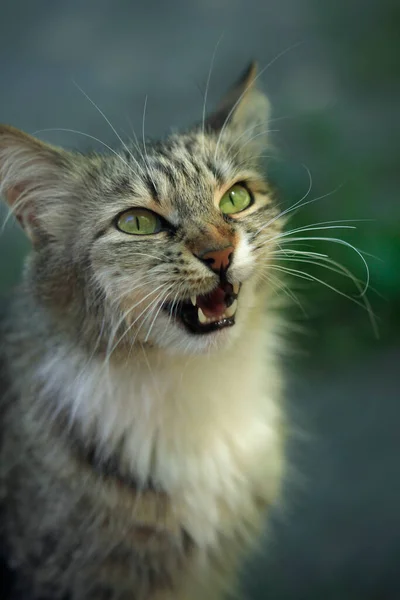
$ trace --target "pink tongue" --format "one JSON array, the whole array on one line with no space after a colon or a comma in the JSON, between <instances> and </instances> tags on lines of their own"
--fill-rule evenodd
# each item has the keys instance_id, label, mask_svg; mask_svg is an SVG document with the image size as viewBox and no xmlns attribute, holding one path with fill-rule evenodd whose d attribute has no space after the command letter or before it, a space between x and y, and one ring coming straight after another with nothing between
<instances>
[{"instance_id":1,"label":"pink tongue","mask_svg":"<svg viewBox=\"0 0 400 600\"><path fill-rule=\"evenodd\" d=\"M222 288L218 287L214 291L207 295L197 296L197 306L201 308L206 317L212 318L213 317L217 317L223 314L226 308L225 297L225 292Z\"/></svg>"}]
</instances>

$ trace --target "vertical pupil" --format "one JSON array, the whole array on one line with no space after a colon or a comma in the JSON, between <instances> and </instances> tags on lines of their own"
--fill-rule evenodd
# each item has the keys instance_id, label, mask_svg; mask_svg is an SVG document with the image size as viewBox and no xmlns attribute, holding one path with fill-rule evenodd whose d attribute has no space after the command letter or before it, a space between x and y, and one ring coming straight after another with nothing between
<instances>
[{"instance_id":1,"label":"vertical pupil","mask_svg":"<svg viewBox=\"0 0 400 600\"><path fill-rule=\"evenodd\" d=\"M139 217L136 216L135 219L136 223L136 227L137 231L140 231L140 221Z\"/></svg>"},{"instance_id":2,"label":"vertical pupil","mask_svg":"<svg viewBox=\"0 0 400 600\"><path fill-rule=\"evenodd\" d=\"M235 206L234 196L235 197L233 190L231 193L230 191L229 198L233 206Z\"/></svg>"}]
</instances>

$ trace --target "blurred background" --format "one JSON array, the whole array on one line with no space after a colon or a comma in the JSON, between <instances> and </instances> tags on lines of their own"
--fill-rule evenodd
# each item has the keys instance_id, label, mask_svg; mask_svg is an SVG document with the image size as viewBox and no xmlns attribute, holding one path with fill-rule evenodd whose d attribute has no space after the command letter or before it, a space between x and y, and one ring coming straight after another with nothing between
<instances>
[{"instance_id":1,"label":"blurred background","mask_svg":"<svg viewBox=\"0 0 400 600\"><path fill-rule=\"evenodd\" d=\"M115 146L119 142L110 127L74 82L98 105L122 137L132 137L132 127L141 136L144 100L148 96L145 126L146 136L157 136L199 120L212 56L216 49L207 102L210 109L253 57L266 69L259 80L274 105L271 125L275 156L265 163L285 209L307 194L310 173L313 185L306 200L313 200L291 217L289 229L324 222L339 228L308 231L298 235L338 238L358 248L369 265L370 281L366 296L360 296L353 280L340 274L340 268L292 261L283 266L300 271L301 278L293 278L291 289L299 300L289 312L291 350L285 359L289 382L288 409L293 434L288 449L291 467L285 484L284 509L275 511L263 552L249 563L245 576L248 598L280 600L379 600L400 598L400 432L400 217L399 178L400 124L400 5L398 0L338 0L329 3L316 0L150 0L145 3L132 0L58 1L2 0L0 28L0 120L54 143L83 150L103 147L89 135ZM19 230L10 222L0 237L0 292L3 296L19 280L23 257L29 248ZM367 271L359 254L342 243L310 239L292 247L326 254L365 283Z\"/></svg>"}]
</instances>

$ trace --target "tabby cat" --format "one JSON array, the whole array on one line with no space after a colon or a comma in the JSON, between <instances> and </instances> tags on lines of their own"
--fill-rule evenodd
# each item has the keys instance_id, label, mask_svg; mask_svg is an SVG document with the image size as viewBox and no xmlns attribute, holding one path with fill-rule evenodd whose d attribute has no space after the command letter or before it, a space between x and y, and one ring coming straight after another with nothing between
<instances>
[{"instance_id":1,"label":"tabby cat","mask_svg":"<svg viewBox=\"0 0 400 600\"><path fill-rule=\"evenodd\" d=\"M268 269L282 224L277 204L260 169L260 157L267 144L268 100L256 85L256 68L252 64L213 114L193 128L160 141L122 147L107 154L82 154L53 147L8 126L0 126L0 191L32 243L23 278L3 325L1 346L2 414L0 493L2 538L7 565L16 575L8 596L14 600L220 600L238 592L238 576L243 558L257 545L267 511L279 496L284 466L284 425L281 406L282 380L278 356L279 313L273 307L273 291L268 283Z\"/></svg>"}]
</instances>

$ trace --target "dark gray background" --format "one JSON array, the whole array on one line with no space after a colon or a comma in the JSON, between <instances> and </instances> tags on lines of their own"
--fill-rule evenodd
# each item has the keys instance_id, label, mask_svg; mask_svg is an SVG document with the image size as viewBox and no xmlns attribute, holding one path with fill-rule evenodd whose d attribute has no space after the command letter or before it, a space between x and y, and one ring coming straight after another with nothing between
<instances>
[{"instance_id":1,"label":"dark gray background","mask_svg":"<svg viewBox=\"0 0 400 600\"><path fill-rule=\"evenodd\" d=\"M316 208L313 219L372 218L377 225L370 238L371 246L379 229L382 240L391 226L400 236L399 167L399 3L390 1L244 0L92 1L2 0L0 7L0 120L31 132L52 128L68 128L81 131L114 146L118 141L107 123L73 83L77 82L106 115L121 135L130 136L133 127L141 137L144 99L148 96L145 135L158 135L200 119L211 57L219 40L207 103L211 107L253 57L263 67L285 51L260 77L274 107L274 142L280 149L286 165L281 187L302 197L308 180L300 164L305 163L313 175L315 195L324 194L357 173L351 204L341 195ZM250 597L277 600L369 600L400 599L400 576L398 561L400 552L399 399L400 335L389 335L377 342L349 325L349 319L320 302L332 329L340 332L340 345L332 333L322 345L317 324L310 325L311 334L303 339L304 357L288 359L289 412L294 432L289 448L291 467L286 487L284 510L276 511L264 552L248 567L247 578ZM8 225L0 239L0 292L18 280L26 244L17 229ZM81 148L102 147L82 135L63 132L44 132L39 135L48 141ZM392 314L399 313L397 299L379 313L385 330L393 333ZM375 284L380 288L383 270L375 269ZM390 245L386 257L389 262L394 251ZM355 345L352 355L345 352Z\"/></svg>"}]
</instances>

